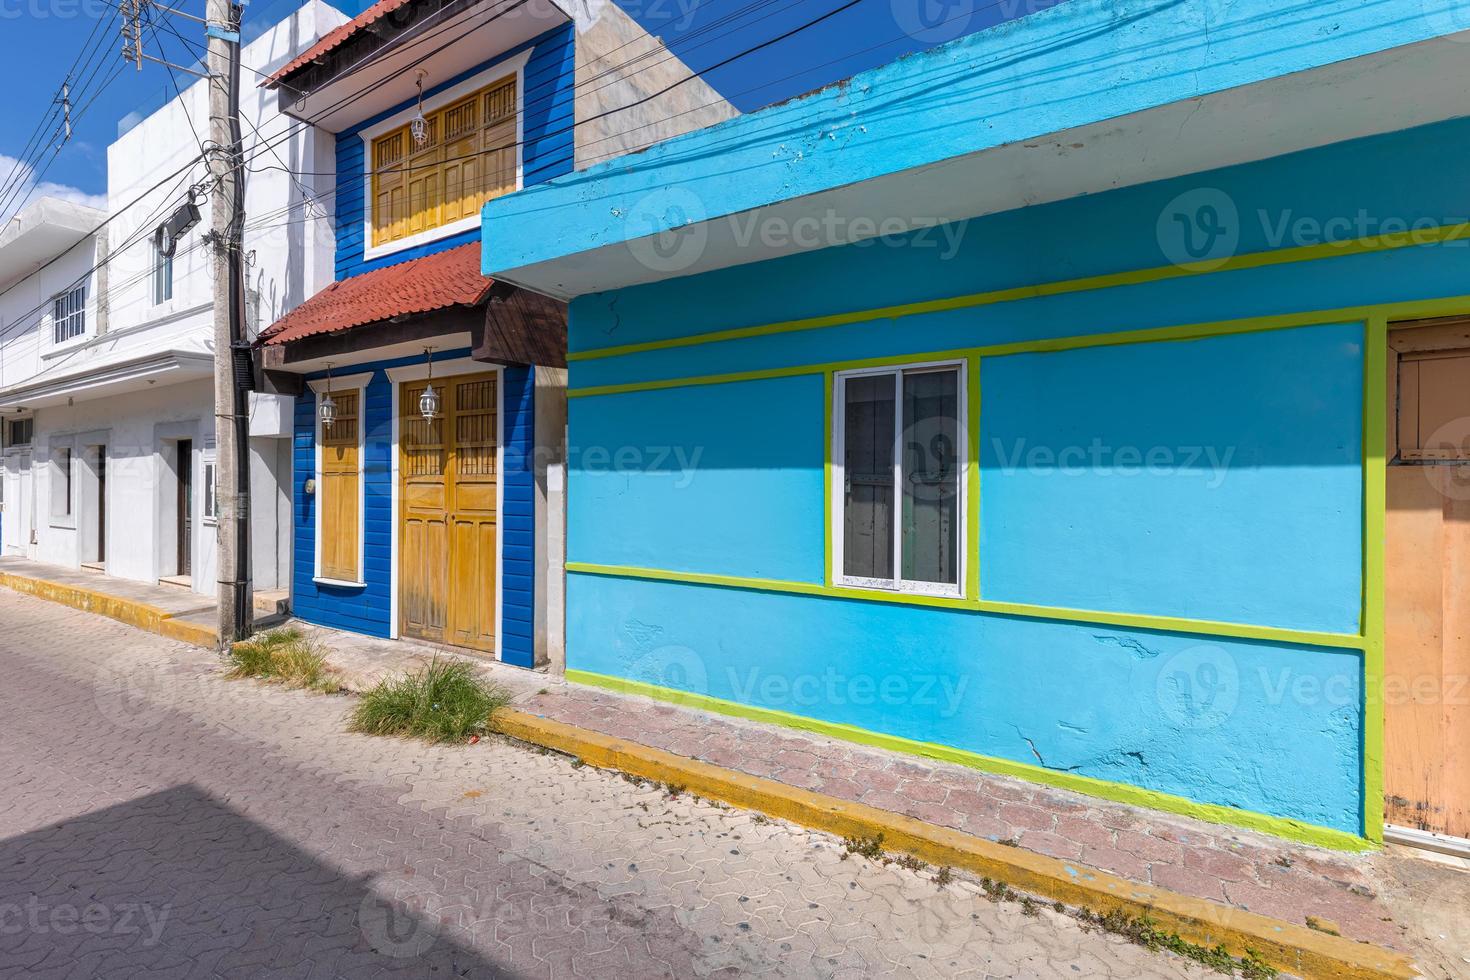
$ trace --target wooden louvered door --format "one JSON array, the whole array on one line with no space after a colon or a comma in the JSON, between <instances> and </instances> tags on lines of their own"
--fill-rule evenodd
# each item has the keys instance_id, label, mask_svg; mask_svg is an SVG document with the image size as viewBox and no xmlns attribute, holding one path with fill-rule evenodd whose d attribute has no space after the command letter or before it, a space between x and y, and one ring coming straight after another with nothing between
<instances>
[{"instance_id":1,"label":"wooden louvered door","mask_svg":"<svg viewBox=\"0 0 1470 980\"><path fill-rule=\"evenodd\" d=\"M496 590L498 515L498 382L494 373L433 382L441 395L441 416L430 423L419 414L419 400L428 382L401 385L400 462L400 631L402 635L494 653L496 633Z\"/></svg>"},{"instance_id":2,"label":"wooden louvered door","mask_svg":"<svg viewBox=\"0 0 1470 980\"><path fill-rule=\"evenodd\" d=\"M353 583L362 581L360 514L362 495L359 428L360 422L359 391L339 392L332 396L337 408L335 423L321 433L321 482L318 490L321 512L320 576L333 581Z\"/></svg>"}]
</instances>

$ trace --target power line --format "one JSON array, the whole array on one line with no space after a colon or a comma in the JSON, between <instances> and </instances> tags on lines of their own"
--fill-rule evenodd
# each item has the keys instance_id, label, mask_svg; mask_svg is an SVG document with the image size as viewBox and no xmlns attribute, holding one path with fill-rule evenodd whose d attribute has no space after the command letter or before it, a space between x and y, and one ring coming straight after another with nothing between
<instances>
[{"instance_id":1,"label":"power line","mask_svg":"<svg viewBox=\"0 0 1470 980\"><path fill-rule=\"evenodd\" d=\"M45 131L48 123L54 117L56 101L53 99L17 157L15 164L0 185L0 196L5 196L13 180L19 179L19 175L27 168L26 160L33 148L40 149L36 141L45 139L41 134ZM78 66L83 63L84 57L89 61L97 52L88 53L104 24L116 19L115 13L104 21L101 17L95 21L93 28L64 77L63 86L69 83L71 79L78 76ZM59 85L57 95L62 91Z\"/></svg>"}]
</instances>

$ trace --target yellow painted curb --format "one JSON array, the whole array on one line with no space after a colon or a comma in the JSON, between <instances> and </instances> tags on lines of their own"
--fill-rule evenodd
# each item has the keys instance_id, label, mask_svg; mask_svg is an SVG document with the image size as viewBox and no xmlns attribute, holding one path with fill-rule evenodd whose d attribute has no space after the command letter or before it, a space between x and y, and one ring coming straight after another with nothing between
<instances>
[{"instance_id":1,"label":"yellow painted curb","mask_svg":"<svg viewBox=\"0 0 1470 980\"><path fill-rule=\"evenodd\" d=\"M208 627L176 619L174 614L149 604L106 594L81 587L0 571L0 584L15 591L76 609L106 617L143 630L212 650L217 648L217 631Z\"/></svg>"},{"instance_id":2,"label":"yellow painted curb","mask_svg":"<svg viewBox=\"0 0 1470 980\"><path fill-rule=\"evenodd\" d=\"M592 765L684 787L688 791L834 834L857 837L882 836L885 848L912 854L932 864L956 868L1004 882L1024 892L1103 914L1118 908L1132 917L1149 916L1160 930L1209 948L1221 944L1236 957L1251 951L1280 970L1305 978L1404 979L1419 976L1411 961L1401 954L1204 900L1129 881L1101 871L1000 844L867 805L846 801L764 778L756 777L508 708L495 714L496 729L505 735L575 756Z\"/></svg>"}]
</instances>

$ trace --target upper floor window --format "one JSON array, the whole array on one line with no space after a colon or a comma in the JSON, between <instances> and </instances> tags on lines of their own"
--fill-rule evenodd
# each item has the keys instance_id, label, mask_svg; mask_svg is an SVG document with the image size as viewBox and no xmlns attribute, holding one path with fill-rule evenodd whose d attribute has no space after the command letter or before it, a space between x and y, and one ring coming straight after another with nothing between
<instances>
[{"instance_id":1,"label":"upper floor window","mask_svg":"<svg viewBox=\"0 0 1470 980\"><path fill-rule=\"evenodd\" d=\"M34 420L29 418L7 420L5 424L5 437L4 444L5 448L15 448L28 447L32 444Z\"/></svg>"},{"instance_id":2,"label":"upper floor window","mask_svg":"<svg viewBox=\"0 0 1470 980\"><path fill-rule=\"evenodd\" d=\"M86 283L84 282L53 298L53 324L54 342L59 344L84 334L86 327Z\"/></svg>"},{"instance_id":3,"label":"upper floor window","mask_svg":"<svg viewBox=\"0 0 1470 980\"><path fill-rule=\"evenodd\" d=\"M152 273L153 291L153 304L158 305L173 298L173 269L174 249L164 228L160 228L155 233L153 240L153 268Z\"/></svg>"},{"instance_id":4,"label":"upper floor window","mask_svg":"<svg viewBox=\"0 0 1470 980\"><path fill-rule=\"evenodd\" d=\"M408 124L372 140L371 246L385 245L477 216L484 202L516 189L518 178L517 125L518 89L516 76L510 76L425 115L424 140L418 143Z\"/></svg>"}]
</instances>

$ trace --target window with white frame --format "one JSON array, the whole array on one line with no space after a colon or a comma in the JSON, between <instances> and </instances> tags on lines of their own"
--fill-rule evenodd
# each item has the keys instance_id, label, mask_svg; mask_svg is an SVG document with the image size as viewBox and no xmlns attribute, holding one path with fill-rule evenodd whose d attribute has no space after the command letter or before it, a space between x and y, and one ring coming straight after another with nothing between
<instances>
[{"instance_id":1,"label":"window with white frame","mask_svg":"<svg viewBox=\"0 0 1470 980\"><path fill-rule=\"evenodd\" d=\"M174 249L171 244L167 244L167 236L164 228L159 228L155 233L153 239L153 265L152 272L153 296L152 301L155 306L161 304L173 298L173 273Z\"/></svg>"},{"instance_id":2,"label":"window with white frame","mask_svg":"<svg viewBox=\"0 0 1470 980\"><path fill-rule=\"evenodd\" d=\"M203 492L202 503L203 513L202 518L205 524L213 525L217 523L218 515L217 490L217 465L216 458L210 454L203 458L202 468L203 472Z\"/></svg>"},{"instance_id":3,"label":"window with white frame","mask_svg":"<svg viewBox=\"0 0 1470 980\"><path fill-rule=\"evenodd\" d=\"M962 595L965 504L964 453L965 382L963 364L942 363L838 373L834 381L834 578L841 585L940 595Z\"/></svg>"},{"instance_id":4,"label":"window with white frame","mask_svg":"<svg viewBox=\"0 0 1470 980\"><path fill-rule=\"evenodd\" d=\"M84 334L86 329L86 283L82 282L53 298L53 334L55 343L60 344Z\"/></svg>"},{"instance_id":5,"label":"window with white frame","mask_svg":"<svg viewBox=\"0 0 1470 980\"><path fill-rule=\"evenodd\" d=\"M71 444L53 445L51 452L50 481L50 515L56 519L66 519L71 517L73 512L73 450Z\"/></svg>"}]
</instances>

